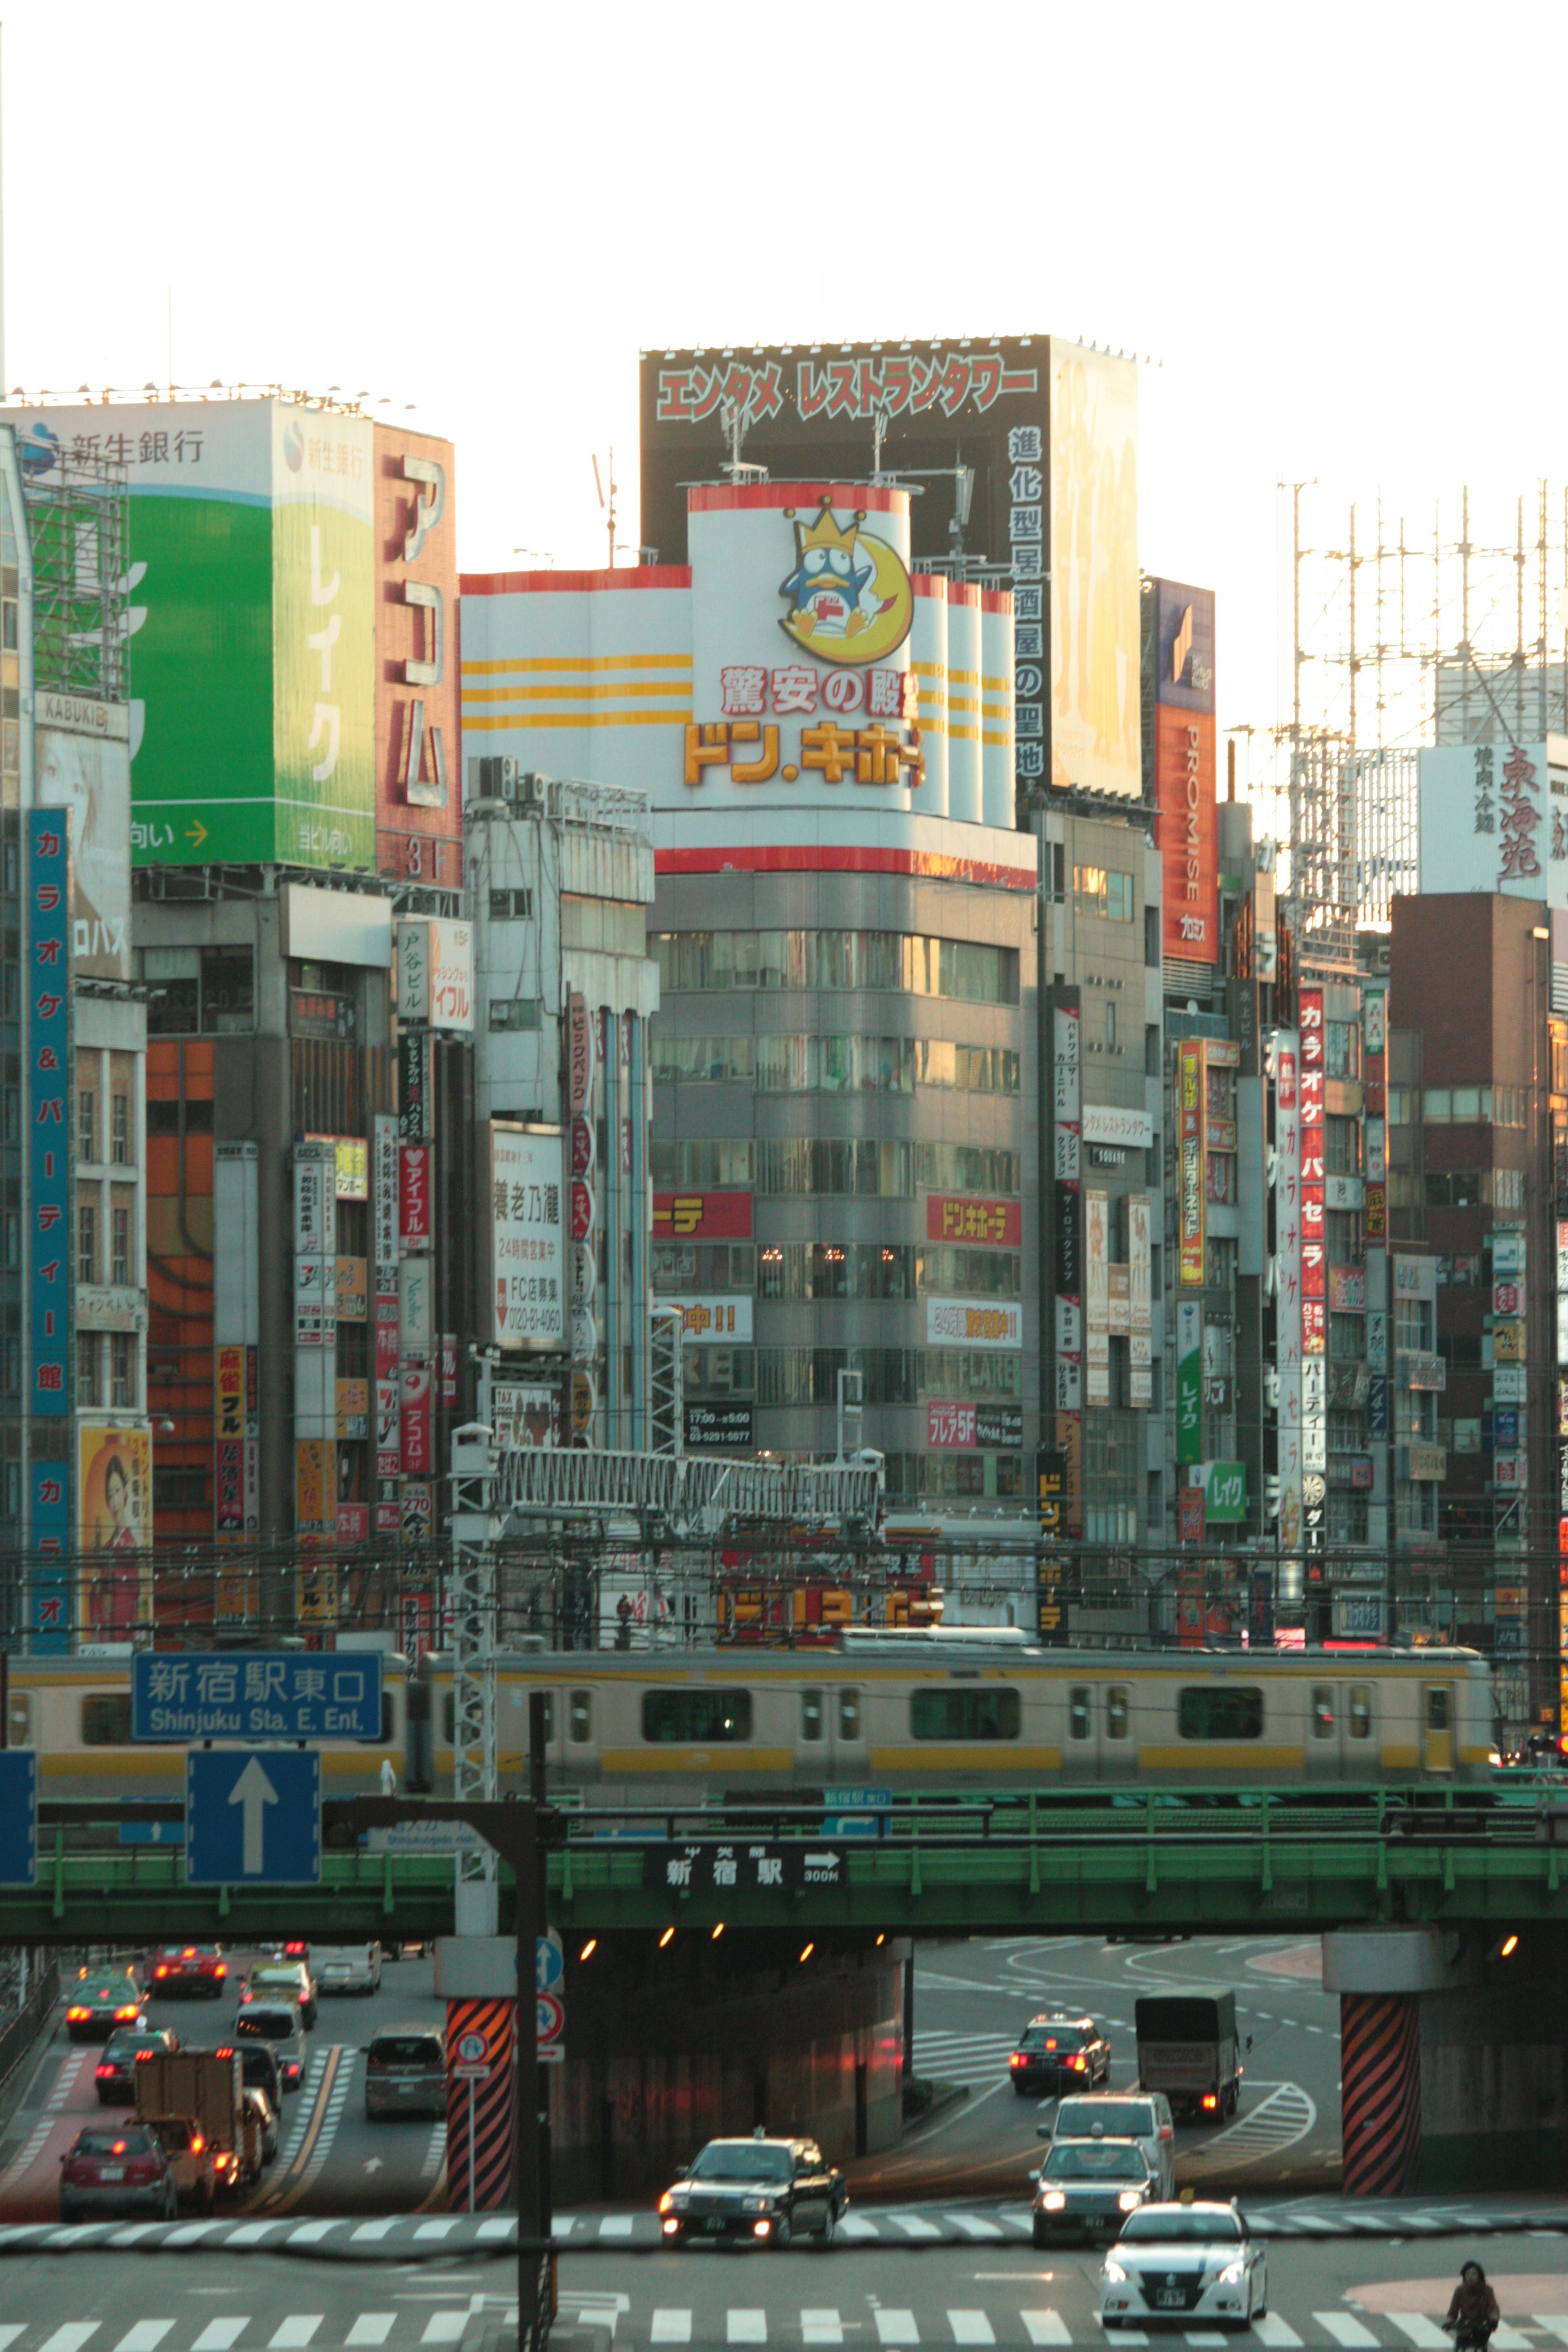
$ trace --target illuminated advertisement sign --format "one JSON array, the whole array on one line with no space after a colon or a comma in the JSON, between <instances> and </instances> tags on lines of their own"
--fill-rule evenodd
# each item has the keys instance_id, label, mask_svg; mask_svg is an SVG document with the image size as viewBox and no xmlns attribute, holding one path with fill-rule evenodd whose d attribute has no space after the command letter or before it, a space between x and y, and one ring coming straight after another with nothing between
<instances>
[{"instance_id":1,"label":"illuminated advertisement sign","mask_svg":"<svg viewBox=\"0 0 1568 2352\"><path fill-rule=\"evenodd\" d=\"M1324 1143L1324 1039L1322 990L1303 988L1299 993L1300 1066L1300 1189L1301 1339L1303 1359L1326 1355L1327 1316Z\"/></svg>"},{"instance_id":2,"label":"illuminated advertisement sign","mask_svg":"<svg viewBox=\"0 0 1568 2352\"><path fill-rule=\"evenodd\" d=\"M1016 1248L1021 1245L1022 1213L1020 1202L928 1194L926 1205L927 1240Z\"/></svg>"},{"instance_id":3,"label":"illuminated advertisement sign","mask_svg":"<svg viewBox=\"0 0 1568 2352\"><path fill-rule=\"evenodd\" d=\"M1155 711L1154 771L1160 814L1158 831L1163 871L1163 947L1166 956L1214 964L1219 956L1215 719L1211 714L1176 710L1160 705Z\"/></svg>"},{"instance_id":4,"label":"illuminated advertisement sign","mask_svg":"<svg viewBox=\"0 0 1568 2352\"><path fill-rule=\"evenodd\" d=\"M375 548L375 809L377 871L397 879L456 887L461 881L461 814L454 447L449 442L378 424L374 428Z\"/></svg>"},{"instance_id":5,"label":"illuminated advertisement sign","mask_svg":"<svg viewBox=\"0 0 1568 2352\"><path fill-rule=\"evenodd\" d=\"M558 1129L532 1129L493 1122L489 1123L489 1155L490 1310L489 1336L492 1343L510 1350L563 1353L567 1349L567 1291L563 1220L563 1137Z\"/></svg>"},{"instance_id":6,"label":"illuminated advertisement sign","mask_svg":"<svg viewBox=\"0 0 1568 2352\"><path fill-rule=\"evenodd\" d=\"M653 1231L655 1240L751 1239L752 1233L752 1194L741 1192L655 1192L653 1199Z\"/></svg>"},{"instance_id":7,"label":"illuminated advertisement sign","mask_svg":"<svg viewBox=\"0 0 1568 2352\"><path fill-rule=\"evenodd\" d=\"M1279 1532L1282 1548L1295 1550L1301 1538L1303 1501L1302 1412L1303 1331L1300 1254L1300 1192L1301 1146L1299 1032L1279 1030L1273 1039L1270 1056L1274 1098L1274 1208L1276 1329L1279 1390L1278 1415Z\"/></svg>"},{"instance_id":8,"label":"illuminated advertisement sign","mask_svg":"<svg viewBox=\"0 0 1568 2352\"><path fill-rule=\"evenodd\" d=\"M1203 1286L1205 1268L1205 1082L1202 1040L1186 1038L1179 1045L1177 1077L1180 1167L1179 1232L1179 1281L1183 1286Z\"/></svg>"},{"instance_id":9,"label":"illuminated advertisement sign","mask_svg":"<svg viewBox=\"0 0 1568 2352\"><path fill-rule=\"evenodd\" d=\"M29 1404L34 1416L64 1418L71 1412L69 1364L72 1136L70 1086L72 1006L70 934L71 873L68 823L59 811L34 809L26 814L27 862L26 1006L29 1175Z\"/></svg>"}]
</instances>

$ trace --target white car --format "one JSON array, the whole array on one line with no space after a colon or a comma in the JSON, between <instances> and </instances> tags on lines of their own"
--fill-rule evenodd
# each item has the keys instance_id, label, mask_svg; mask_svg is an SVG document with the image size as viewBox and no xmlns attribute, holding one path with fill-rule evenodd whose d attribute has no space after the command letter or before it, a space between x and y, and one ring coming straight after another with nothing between
<instances>
[{"instance_id":1,"label":"white car","mask_svg":"<svg viewBox=\"0 0 1568 2352\"><path fill-rule=\"evenodd\" d=\"M1167 2202L1175 2196L1173 2128L1170 2103L1163 2094L1100 2092L1062 2097L1049 2121L1038 2127L1037 2137L1054 2142L1091 2138L1136 2140L1155 2179L1155 2196Z\"/></svg>"},{"instance_id":2,"label":"white car","mask_svg":"<svg viewBox=\"0 0 1568 2352\"><path fill-rule=\"evenodd\" d=\"M1268 2312L1267 2249L1252 2237L1236 2203L1149 2204L1131 2214L1104 2260L1100 2282L1100 2315L1108 2336L1121 2326L1142 2328L1151 2319L1165 2319L1189 2326L1199 2321L1243 2328Z\"/></svg>"}]
</instances>

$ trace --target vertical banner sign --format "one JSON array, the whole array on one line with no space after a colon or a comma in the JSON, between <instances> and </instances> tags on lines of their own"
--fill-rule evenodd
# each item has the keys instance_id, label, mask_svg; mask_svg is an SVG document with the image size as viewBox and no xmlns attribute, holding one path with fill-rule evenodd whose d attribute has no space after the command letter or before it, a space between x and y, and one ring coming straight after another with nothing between
<instances>
[{"instance_id":1,"label":"vertical banner sign","mask_svg":"<svg viewBox=\"0 0 1568 2352\"><path fill-rule=\"evenodd\" d=\"M1040 1534L1048 1547L1058 1544L1066 1532L1065 1523L1068 1464L1060 1449L1041 1449L1037 1455L1037 1506ZM1062 1644L1066 1639L1065 1613L1060 1591L1062 1555L1049 1548L1042 1552L1037 1562L1037 1632L1047 1644Z\"/></svg>"},{"instance_id":2,"label":"vertical banner sign","mask_svg":"<svg viewBox=\"0 0 1568 2352\"><path fill-rule=\"evenodd\" d=\"M1275 1163L1275 1280L1277 1360L1279 1381L1277 1463L1279 1486L1279 1536L1282 1550L1295 1553L1300 1544L1302 1496L1301 1423L1302 1402L1301 1223L1300 1215L1301 1146L1300 1079L1300 1035L1296 1031L1279 1031L1275 1036L1273 1062Z\"/></svg>"},{"instance_id":3,"label":"vertical banner sign","mask_svg":"<svg viewBox=\"0 0 1568 2352\"><path fill-rule=\"evenodd\" d=\"M376 1274L375 1289L378 1296L392 1286L381 1278L385 1272L395 1278L398 1257L398 1146L397 1121L389 1114L377 1114L373 1120L373 1169L372 1173L373 1261Z\"/></svg>"},{"instance_id":4,"label":"vertical banner sign","mask_svg":"<svg viewBox=\"0 0 1568 2352\"><path fill-rule=\"evenodd\" d=\"M1205 1265L1205 1077L1202 1040L1186 1038L1179 1045L1177 1079L1180 1160L1179 1238L1179 1280L1181 1286L1204 1286Z\"/></svg>"},{"instance_id":5,"label":"vertical banner sign","mask_svg":"<svg viewBox=\"0 0 1568 2352\"><path fill-rule=\"evenodd\" d=\"M591 1028L585 999L578 992L573 992L568 999L569 1108L574 1117L586 1109L592 1088L594 1064Z\"/></svg>"},{"instance_id":6,"label":"vertical banner sign","mask_svg":"<svg viewBox=\"0 0 1568 2352\"><path fill-rule=\"evenodd\" d=\"M1081 1017L1079 1003L1057 1002L1052 1011L1052 1049L1055 1330L1054 1340L1056 1449L1064 1458L1067 1530L1070 1536L1082 1534L1081 1414L1083 1401L1083 1280L1080 1217L1081 1175Z\"/></svg>"},{"instance_id":7,"label":"vertical banner sign","mask_svg":"<svg viewBox=\"0 0 1568 2352\"><path fill-rule=\"evenodd\" d=\"M1152 1223L1149 1196L1132 1193L1127 1197L1129 1310L1130 1406L1147 1410L1152 1402Z\"/></svg>"},{"instance_id":8,"label":"vertical banner sign","mask_svg":"<svg viewBox=\"0 0 1568 2352\"><path fill-rule=\"evenodd\" d=\"M399 1179L399 1234L404 1250L427 1250L431 1244L432 1224L431 1147L427 1144L404 1144L401 1148Z\"/></svg>"},{"instance_id":9,"label":"vertical banner sign","mask_svg":"<svg viewBox=\"0 0 1568 2352\"><path fill-rule=\"evenodd\" d=\"M400 1118L380 1113L373 1118L371 1193L374 1276L374 1337L373 1431L376 1487L372 1510L373 1532L397 1535L401 1526L401 1394L399 1345L399 1268ZM399 1051L404 1064L401 1100L407 1116L410 1060L420 1088L416 1142L423 1132L427 1039L404 1031Z\"/></svg>"},{"instance_id":10,"label":"vertical banner sign","mask_svg":"<svg viewBox=\"0 0 1568 2352\"><path fill-rule=\"evenodd\" d=\"M1321 1550L1326 1536L1327 1411L1326 1368L1328 1312L1324 1141L1325 1034L1321 988L1299 991L1300 1045L1301 1403L1302 1542L1307 1550Z\"/></svg>"},{"instance_id":11,"label":"vertical banner sign","mask_svg":"<svg viewBox=\"0 0 1568 2352\"><path fill-rule=\"evenodd\" d=\"M1110 1406L1109 1227L1110 1202L1105 1192L1090 1189L1083 1193L1085 1234L1085 1403L1091 1408Z\"/></svg>"},{"instance_id":12,"label":"vertical banner sign","mask_svg":"<svg viewBox=\"0 0 1568 2352\"><path fill-rule=\"evenodd\" d=\"M296 1348L320 1348L335 1342L335 1199L330 1190L334 1159L330 1146L305 1144L296 1147L294 1160L295 1339ZM333 1303L329 1313L329 1285Z\"/></svg>"},{"instance_id":13,"label":"vertical banner sign","mask_svg":"<svg viewBox=\"0 0 1568 2352\"><path fill-rule=\"evenodd\" d=\"M1203 1459L1202 1391L1203 1315L1200 1302L1194 1300L1178 1300L1176 1307L1176 1406L1177 1463L1181 1465L1194 1465Z\"/></svg>"},{"instance_id":14,"label":"vertical banner sign","mask_svg":"<svg viewBox=\"0 0 1568 2352\"><path fill-rule=\"evenodd\" d=\"M232 1541L245 1533L244 1450L246 1433L245 1404L245 1347L230 1345L215 1348L216 1531L220 1540Z\"/></svg>"},{"instance_id":15,"label":"vertical banner sign","mask_svg":"<svg viewBox=\"0 0 1568 2352\"><path fill-rule=\"evenodd\" d=\"M398 1045L399 1093L398 1132L405 1142L428 1141L432 1136L430 1067L430 1035L427 1029L401 1028Z\"/></svg>"},{"instance_id":16,"label":"vertical banner sign","mask_svg":"<svg viewBox=\"0 0 1568 2352\"><path fill-rule=\"evenodd\" d=\"M71 1097L70 863L67 817L61 810L36 809L27 813L28 877L26 1011L29 1112L29 1404L33 1416L66 1418L71 1411L69 1365L72 1131L69 1107Z\"/></svg>"},{"instance_id":17,"label":"vertical banner sign","mask_svg":"<svg viewBox=\"0 0 1568 2352\"><path fill-rule=\"evenodd\" d=\"M70 1580L67 1557L68 1551L70 1472L64 1460L52 1462L34 1461L29 1466L31 1549L33 1554L31 1606L32 1648L34 1655L64 1655L71 1646Z\"/></svg>"},{"instance_id":18,"label":"vertical banner sign","mask_svg":"<svg viewBox=\"0 0 1568 2352\"><path fill-rule=\"evenodd\" d=\"M401 1373L401 1468L405 1476L429 1476L433 1466L433 1422L432 1366L428 1360L405 1360Z\"/></svg>"},{"instance_id":19,"label":"vertical banner sign","mask_svg":"<svg viewBox=\"0 0 1568 2352\"><path fill-rule=\"evenodd\" d=\"M455 2211L505 2210L512 2200L515 2097L513 2048L517 2002L500 1999L449 2000L447 2005L447 2157L448 2209Z\"/></svg>"}]
</instances>

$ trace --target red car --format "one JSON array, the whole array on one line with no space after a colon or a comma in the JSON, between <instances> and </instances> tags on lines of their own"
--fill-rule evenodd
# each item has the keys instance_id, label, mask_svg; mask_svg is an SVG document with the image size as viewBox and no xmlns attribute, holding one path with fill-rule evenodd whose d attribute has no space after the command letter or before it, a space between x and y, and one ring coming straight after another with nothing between
<instances>
[{"instance_id":1,"label":"red car","mask_svg":"<svg viewBox=\"0 0 1568 2352\"><path fill-rule=\"evenodd\" d=\"M145 2125L130 2123L120 2126L94 2126L82 2129L69 2152L61 2158L60 2219L69 2223L94 2213L135 2214L174 2220L177 2212L178 2192L174 2171L153 2133Z\"/></svg>"},{"instance_id":2,"label":"red car","mask_svg":"<svg viewBox=\"0 0 1568 2352\"><path fill-rule=\"evenodd\" d=\"M143 1970L148 1990L154 1997L168 1998L177 1995L201 1995L216 2000L223 1997L228 1969L221 1944L168 1944L156 1947Z\"/></svg>"}]
</instances>

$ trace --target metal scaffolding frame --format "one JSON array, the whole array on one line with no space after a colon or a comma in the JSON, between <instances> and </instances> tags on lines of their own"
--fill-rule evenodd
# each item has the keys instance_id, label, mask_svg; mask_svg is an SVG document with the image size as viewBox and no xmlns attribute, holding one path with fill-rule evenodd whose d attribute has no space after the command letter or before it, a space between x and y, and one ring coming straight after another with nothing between
<instances>
[{"instance_id":1,"label":"metal scaffolding frame","mask_svg":"<svg viewBox=\"0 0 1568 2352\"><path fill-rule=\"evenodd\" d=\"M102 701L125 702L130 697L130 615L129 492L127 468L97 457L63 449L47 471L24 471L23 483L33 562L35 610L35 676L37 689Z\"/></svg>"}]
</instances>

